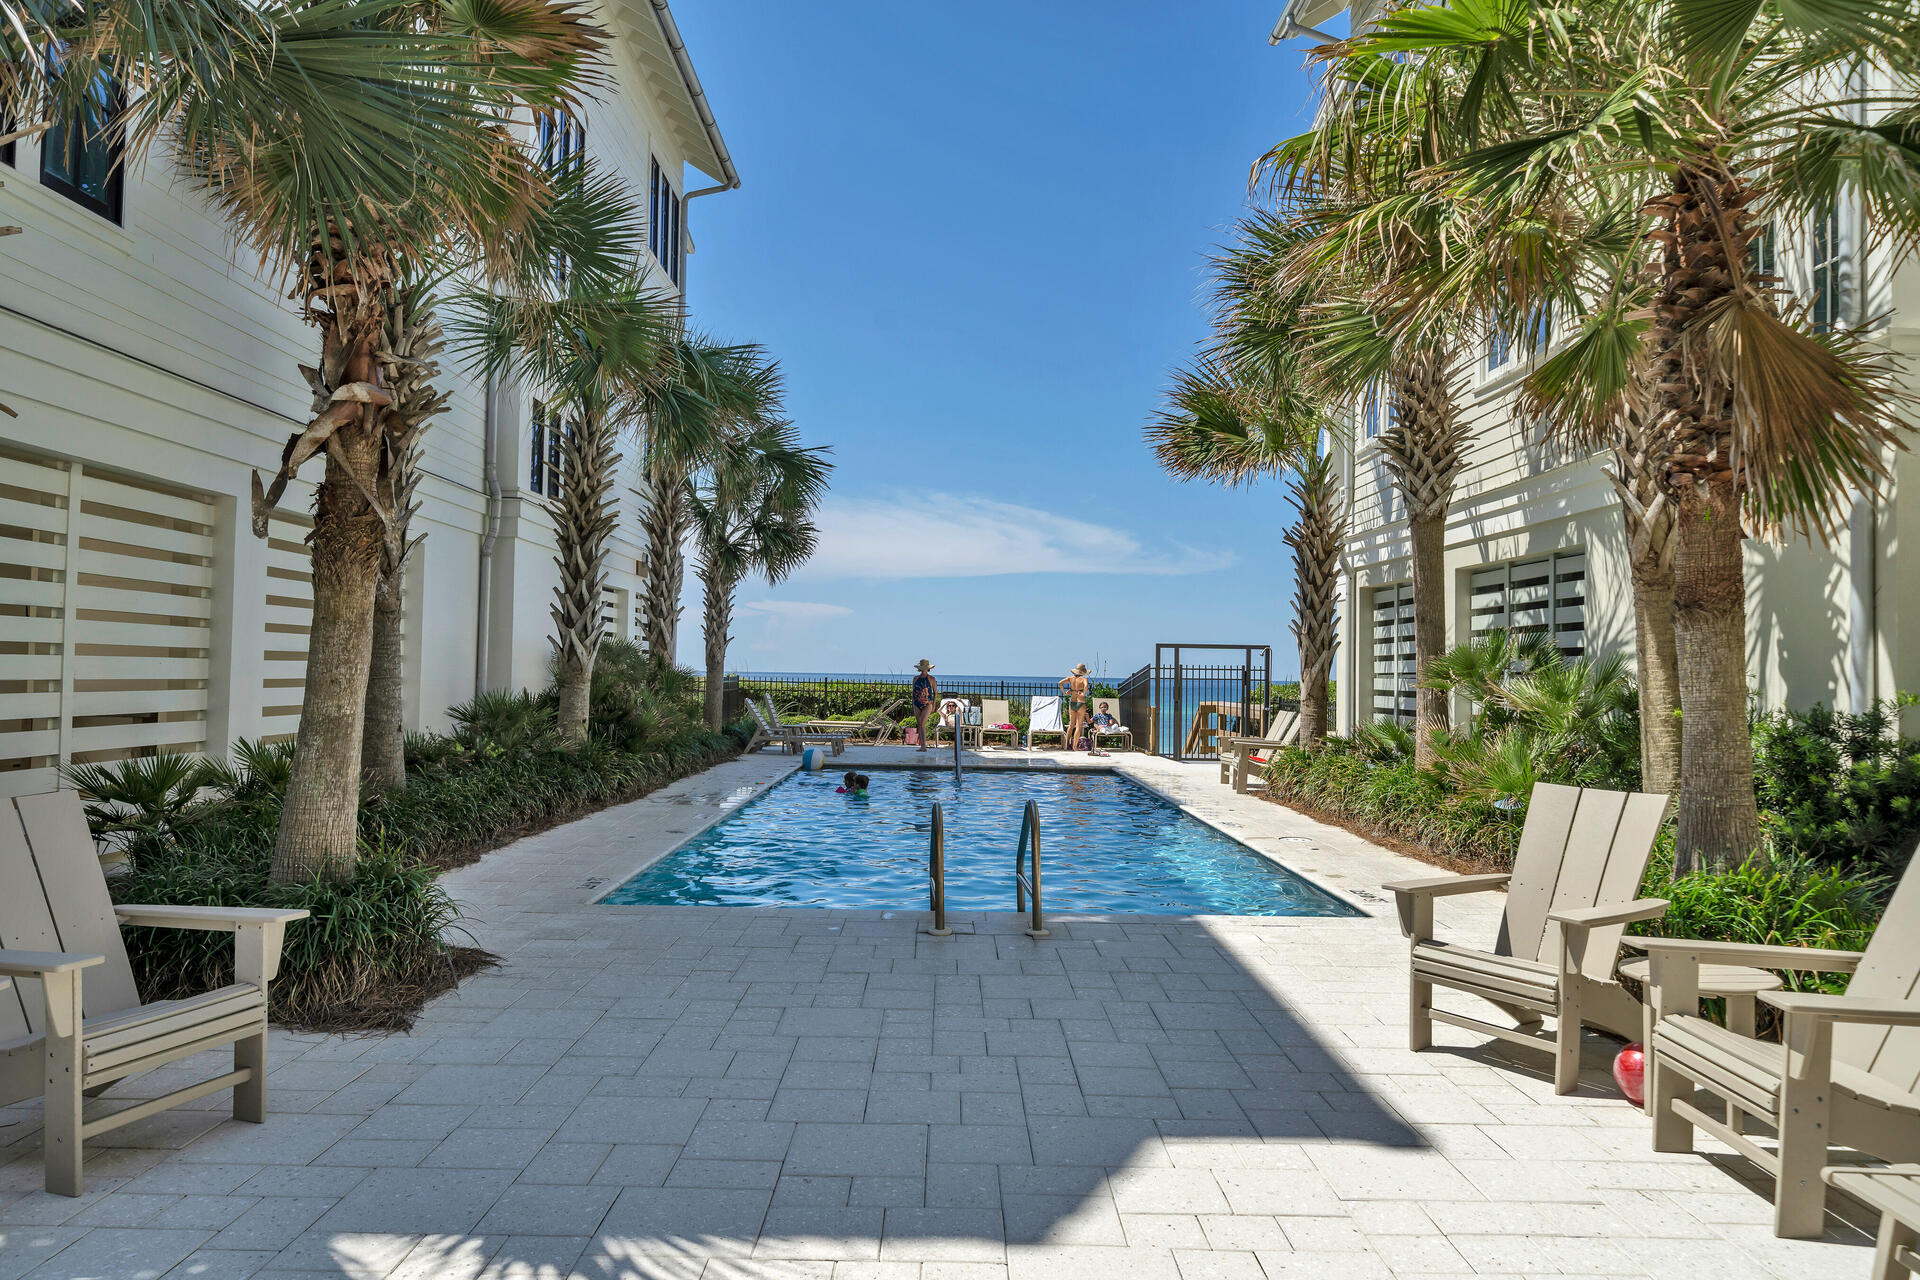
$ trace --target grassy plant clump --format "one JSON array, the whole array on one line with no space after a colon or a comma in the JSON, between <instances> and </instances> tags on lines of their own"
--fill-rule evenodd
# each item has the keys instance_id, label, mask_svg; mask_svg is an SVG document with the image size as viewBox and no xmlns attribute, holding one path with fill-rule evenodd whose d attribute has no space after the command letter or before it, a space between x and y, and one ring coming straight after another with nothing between
<instances>
[{"instance_id":1,"label":"grassy plant clump","mask_svg":"<svg viewBox=\"0 0 1920 1280\"><path fill-rule=\"evenodd\" d=\"M1456 794L1435 774L1417 769L1409 758L1383 762L1370 753L1376 734L1355 740L1331 739L1316 753L1289 746L1277 752L1265 771L1271 796L1281 803L1448 866L1471 871L1499 871L1511 868L1524 810L1501 810L1484 798Z\"/></svg>"},{"instance_id":2,"label":"grassy plant clump","mask_svg":"<svg viewBox=\"0 0 1920 1280\"><path fill-rule=\"evenodd\" d=\"M287 930L280 973L271 987L272 1018L284 1024L311 1029L405 1029L424 1002L492 961L483 950L455 942L457 909L428 866L387 845L365 848L353 879L274 885L267 878L268 861L246 847L189 842L143 861L112 881L116 898L123 901L212 906L305 909L312 915ZM182 997L233 982L233 938L218 932L133 927L126 930L128 949L141 990L148 1001Z\"/></svg>"}]
</instances>

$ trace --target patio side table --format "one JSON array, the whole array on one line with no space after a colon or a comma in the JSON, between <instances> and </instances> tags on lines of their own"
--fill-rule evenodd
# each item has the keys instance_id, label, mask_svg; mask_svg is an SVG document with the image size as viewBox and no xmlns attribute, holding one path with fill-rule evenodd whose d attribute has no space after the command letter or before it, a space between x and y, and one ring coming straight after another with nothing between
<instances>
[{"instance_id":1,"label":"patio side table","mask_svg":"<svg viewBox=\"0 0 1920 1280\"><path fill-rule=\"evenodd\" d=\"M1699 988L1701 997L1720 997L1726 1001L1726 1023L1728 1030L1750 1038L1755 1037L1757 1026L1757 997L1760 992L1779 990L1784 984L1780 976L1768 970L1736 965L1704 964L1700 966ZM1639 981L1643 990L1643 1054L1652 1055L1654 1009L1645 1001L1644 992L1650 978L1650 959L1642 957L1622 963L1619 967L1620 975ZM1731 1104L1727 1105L1727 1124L1738 1132L1744 1132L1742 1112Z\"/></svg>"}]
</instances>

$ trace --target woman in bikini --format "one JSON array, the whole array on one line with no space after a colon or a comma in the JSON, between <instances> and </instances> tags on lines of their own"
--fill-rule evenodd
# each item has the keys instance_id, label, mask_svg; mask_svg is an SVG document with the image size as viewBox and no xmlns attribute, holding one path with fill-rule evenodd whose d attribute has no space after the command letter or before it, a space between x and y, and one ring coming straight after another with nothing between
<instances>
[{"instance_id":1,"label":"woman in bikini","mask_svg":"<svg viewBox=\"0 0 1920 1280\"><path fill-rule=\"evenodd\" d=\"M1064 695L1069 727L1063 747L1071 751L1079 740L1086 727L1092 712L1092 703L1087 664L1081 663L1076 666L1068 677L1058 683Z\"/></svg>"},{"instance_id":2,"label":"woman in bikini","mask_svg":"<svg viewBox=\"0 0 1920 1280\"><path fill-rule=\"evenodd\" d=\"M918 672L913 681L911 695L912 705L917 725L919 749L922 753L927 751L928 718L939 695L937 682L931 674L934 665L924 658L917 664Z\"/></svg>"}]
</instances>

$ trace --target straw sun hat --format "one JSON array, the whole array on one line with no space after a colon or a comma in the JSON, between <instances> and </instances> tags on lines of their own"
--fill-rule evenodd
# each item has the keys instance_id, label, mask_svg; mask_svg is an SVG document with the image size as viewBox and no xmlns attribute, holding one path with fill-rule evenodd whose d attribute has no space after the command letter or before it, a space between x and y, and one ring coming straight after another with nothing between
<instances>
[{"instance_id":1,"label":"straw sun hat","mask_svg":"<svg viewBox=\"0 0 1920 1280\"><path fill-rule=\"evenodd\" d=\"M929 660L922 658L917 664L917 668L923 672L933 669L933 665Z\"/></svg>"},{"instance_id":2,"label":"straw sun hat","mask_svg":"<svg viewBox=\"0 0 1920 1280\"><path fill-rule=\"evenodd\" d=\"M1079 663L1073 669L1072 674L1077 675L1088 675L1089 669L1085 663Z\"/></svg>"}]
</instances>

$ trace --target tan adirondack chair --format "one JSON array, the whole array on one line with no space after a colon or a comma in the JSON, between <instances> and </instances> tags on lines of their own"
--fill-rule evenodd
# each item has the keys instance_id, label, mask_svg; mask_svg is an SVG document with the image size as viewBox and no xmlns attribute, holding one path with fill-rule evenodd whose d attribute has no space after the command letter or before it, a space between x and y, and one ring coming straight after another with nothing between
<instances>
[{"instance_id":1,"label":"tan adirondack chair","mask_svg":"<svg viewBox=\"0 0 1920 1280\"><path fill-rule=\"evenodd\" d=\"M1395 896L1403 931L1411 941L1410 1047L1417 1051L1431 1047L1434 1019L1553 1054L1556 1092L1570 1093L1578 1084L1581 1026L1593 1025L1633 1040L1642 1024L1640 1007L1615 980L1614 967L1625 924L1660 916L1668 904L1662 899L1635 899L1667 807L1668 797L1536 783L1511 873L1436 877L1385 885ZM1507 887L1504 918L1493 948L1483 952L1433 938L1435 898ZM1511 1014L1519 1025L1510 1028L1433 1006L1432 990L1437 985L1479 996ZM1555 1019L1552 1031L1542 1029L1545 1016Z\"/></svg>"},{"instance_id":2,"label":"tan adirondack chair","mask_svg":"<svg viewBox=\"0 0 1920 1280\"><path fill-rule=\"evenodd\" d=\"M1020 731L1013 724L1009 700L982 697L982 725L980 729L980 745L984 746L986 740L997 737L1006 739L1010 747L1018 748L1020 740Z\"/></svg>"},{"instance_id":3,"label":"tan adirondack chair","mask_svg":"<svg viewBox=\"0 0 1920 1280\"><path fill-rule=\"evenodd\" d=\"M1881 1214L1871 1280L1908 1280L1912 1274L1920 1274L1920 1165L1908 1163L1881 1168L1830 1167L1822 1173L1827 1184L1845 1192Z\"/></svg>"},{"instance_id":4,"label":"tan adirondack chair","mask_svg":"<svg viewBox=\"0 0 1920 1280\"><path fill-rule=\"evenodd\" d=\"M1694 1127L1702 1128L1770 1172L1776 1180L1774 1228L1779 1237L1815 1238L1824 1231L1825 1190L1820 1174L1831 1148L1851 1148L1888 1161L1920 1161L1920 873L1905 874L1865 953L1674 939L1635 939L1651 957L1648 999L1656 1015L1648 1065L1647 1094L1656 1151L1692 1150ZM1853 973L1844 996L1765 991L1758 996L1782 1013L1782 1044L1739 1035L1699 1016L1699 969L1702 964L1731 964L1794 972ZM1778 1139L1772 1151L1694 1104L1696 1087L1723 1099L1730 1109L1774 1125Z\"/></svg>"},{"instance_id":5,"label":"tan adirondack chair","mask_svg":"<svg viewBox=\"0 0 1920 1280\"><path fill-rule=\"evenodd\" d=\"M802 749L817 744L826 748L837 756L847 746L848 733L825 733L799 725L783 725L773 708L773 699L768 698L764 707L748 697L746 709L753 713L754 722L770 744L786 748L788 755L798 755ZM763 743L749 743L748 749L757 751Z\"/></svg>"},{"instance_id":6,"label":"tan adirondack chair","mask_svg":"<svg viewBox=\"0 0 1920 1280\"><path fill-rule=\"evenodd\" d=\"M1266 761L1255 757L1294 741L1299 730L1299 714L1298 710L1277 712L1264 736L1222 737L1219 746L1220 780L1223 785L1230 782L1236 792L1244 794L1249 790L1249 777L1253 764L1265 765Z\"/></svg>"},{"instance_id":7,"label":"tan adirondack chair","mask_svg":"<svg viewBox=\"0 0 1920 1280\"><path fill-rule=\"evenodd\" d=\"M72 1197L82 1193L83 1140L221 1089L232 1088L234 1118L259 1123L265 1120L268 988L279 967L285 925L309 915L303 910L113 904L79 797L71 790L0 800L0 976L13 979L11 991L0 991L0 1105L44 1097L45 1189ZM201 996L142 1004L120 933L121 924L231 932L235 938L235 982ZM117 1080L231 1043L233 1071L91 1121L84 1120L80 1100Z\"/></svg>"}]
</instances>

